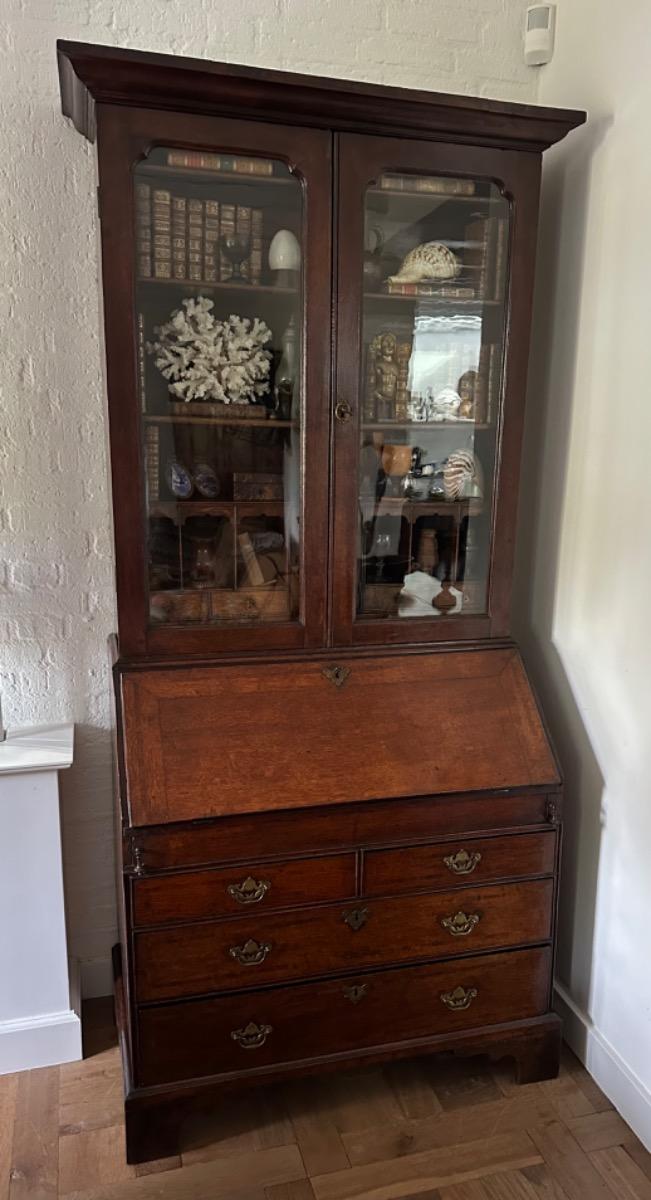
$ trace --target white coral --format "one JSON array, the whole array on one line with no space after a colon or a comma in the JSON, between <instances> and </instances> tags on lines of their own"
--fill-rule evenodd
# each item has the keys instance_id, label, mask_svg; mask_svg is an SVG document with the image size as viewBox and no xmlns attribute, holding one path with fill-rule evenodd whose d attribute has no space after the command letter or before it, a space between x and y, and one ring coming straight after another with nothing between
<instances>
[{"instance_id":1,"label":"white coral","mask_svg":"<svg viewBox=\"0 0 651 1200\"><path fill-rule=\"evenodd\" d=\"M157 340L147 345L148 352L155 355L155 364L169 383L169 392L180 400L214 400L226 403L251 403L268 392L271 352L263 348L273 336L265 322L256 317L252 321L232 314L223 321L216 319L212 312L214 303L203 296L183 300L181 309L175 311L168 323L154 329Z\"/></svg>"}]
</instances>

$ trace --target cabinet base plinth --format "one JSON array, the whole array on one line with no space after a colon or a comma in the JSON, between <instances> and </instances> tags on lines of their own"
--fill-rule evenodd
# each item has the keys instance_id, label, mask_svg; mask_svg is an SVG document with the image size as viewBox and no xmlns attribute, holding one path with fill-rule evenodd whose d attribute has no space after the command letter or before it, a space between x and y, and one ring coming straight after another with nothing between
<instances>
[{"instance_id":1,"label":"cabinet base plinth","mask_svg":"<svg viewBox=\"0 0 651 1200\"><path fill-rule=\"evenodd\" d=\"M468 1056L486 1054L494 1061L509 1057L515 1060L517 1084L525 1084L556 1077L560 1067L561 1021L554 1013L524 1021L447 1036L376 1047L264 1069L252 1076L249 1071L242 1079L232 1074L144 1088L134 1087L127 1033L119 948L115 949L114 960L117 1023L124 1063L127 1162L136 1163L177 1155L182 1148L180 1141L183 1124L191 1115L216 1107L232 1092L335 1070L339 1071L403 1059L445 1052Z\"/></svg>"}]
</instances>

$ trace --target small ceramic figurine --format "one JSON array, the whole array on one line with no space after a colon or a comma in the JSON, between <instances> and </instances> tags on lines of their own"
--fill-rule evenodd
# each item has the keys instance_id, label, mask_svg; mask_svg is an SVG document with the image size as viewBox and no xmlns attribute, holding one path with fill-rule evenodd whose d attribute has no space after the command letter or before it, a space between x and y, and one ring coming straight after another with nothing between
<instances>
[{"instance_id":1,"label":"small ceramic figurine","mask_svg":"<svg viewBox=\"0 0 651 1200\"><path fill-rule=\"evenodd\" d=\"M397 344L395 335L386 333L381 336L379 343L379 353L376 358L375 367L374 392L376 405L377 420L391 420L395 415L395 408L398 384L399 369L396 355Z\"/></svg>"},{"instance_id":2,"label":"small ceramic figurine","mask_svg":"<svg viewBox=\"0 0 651 1200\"><path fill-rule=\"evenodd\" d=\"M477 372L473 370L468 370L460 377L457 385L457 389L461 401L458 414L461 419L470 420L474 418L475 414L475 393L477 376Z\"/></svg>"},{"instance_id":3,"label":"small ceramic figurine","mask_svg":"<svg viewBox=\"0 0 651 1200\"><path fill-rule=\"evenodd\" d=\"M394 276L390 276L388 282L395 283L416 283L428 280L443 280L456 278L460 271L460 262L453 252L441 242L432 241L421 244L412 249L405 257L398 273Z\"/></svg>"}]
</instances>

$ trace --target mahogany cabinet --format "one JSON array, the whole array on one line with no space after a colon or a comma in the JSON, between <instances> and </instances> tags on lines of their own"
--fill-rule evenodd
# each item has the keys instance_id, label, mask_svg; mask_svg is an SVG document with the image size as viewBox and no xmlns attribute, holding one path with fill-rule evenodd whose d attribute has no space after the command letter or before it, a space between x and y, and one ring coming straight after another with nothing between
<instances>
[{"instance_id":1,"label":"mahogany cabinet","mask_svg":"<svg viewBox=\"0 0 651 1200\"><path fill-rule=\"evenodd\" d=\"M117 723L120 941L115 953L116 1003L124 1056L128 1158L134 1162L173 1153L182 1120L192 1108L218 1103L228 1090L312 1072L445 1049L515 1057L519 1079L543 1078L557 1071L560 1027L551 1005L561 788L559 770L510 629L509 607L527 365L541 153L584 120L582 113L411 91L64 42L57 46L63 110L97 147L118 615L114 668Z\"/></svg>"}]
</instances>

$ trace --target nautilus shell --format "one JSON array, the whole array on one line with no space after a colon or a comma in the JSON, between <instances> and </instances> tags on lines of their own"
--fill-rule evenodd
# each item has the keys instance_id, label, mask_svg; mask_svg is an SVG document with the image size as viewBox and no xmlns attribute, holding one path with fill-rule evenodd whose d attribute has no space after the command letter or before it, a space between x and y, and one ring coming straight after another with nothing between
<instances>
[{"instance_id":1,"label":"nautilus shell","mask_svg":"<svg viewBox=\"0 0 651 1200\"><path fill-rule=\"evenodd\" d=\"M445 498L449 501L455 501L471 497L483 496L483 473L481 465L473 453L468 450L462 449L453 452L448 458L443 469L443 481Z\"/></svg>"},{"instance_id":2,"label":"nautilus shell","mask_svg":"<svg viewBox=\"0 0 651 1200\"><path fill-rule=\"evenodd\" d=\"M454 279L460 272L460 262L453 252L441 242L431 241L419 245L412 249L405 257L397 275L389 277L389 282L414 283L427 280L437 280Z\"/></svg>"}]
</instances>

